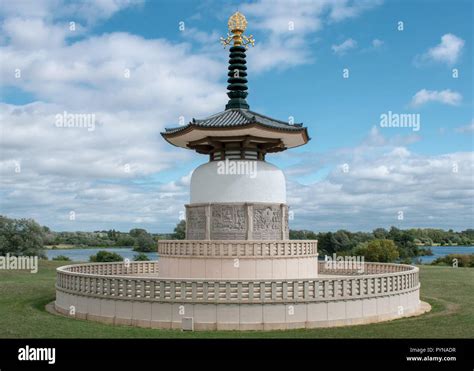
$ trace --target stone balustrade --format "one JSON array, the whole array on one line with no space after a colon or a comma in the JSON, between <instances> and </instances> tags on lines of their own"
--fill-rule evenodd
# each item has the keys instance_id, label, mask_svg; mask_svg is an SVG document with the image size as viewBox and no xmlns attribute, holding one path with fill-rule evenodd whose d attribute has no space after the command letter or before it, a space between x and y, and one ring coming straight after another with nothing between
<instances>
[{"instance_id":1,"label":"stone balustrade","mask_svg":"<svg viewBox=\"0 0 474 371\"><path fill-rule=\"evenodd\" d=\"M131 262L127 264L121 263L95 263L70 265L58 268L56 287L58 291L74 295L105 299L181 303L227 303L245 304L313 302L347 300L369 298L403 294L419 289L418 267L397 264L365 263L366 273L362 276L352 276L346 278L331 270L324 272L330 276L307 279L267 280L226 280L170 279L159 277L156 262ZM320 268L324 271L324 262L319 262Z\"/></svg>"},{"instance_id":2,"label":"stone balustrade","mask_svg":"<svg viewBox=\"0 0 474 371\"><path fill-rule=\"evenodd\" d=\"M130 262L108 263L92 263L76 264L67 266L67 272L91 275L126 275L149 274L158 274L158 261L143 261L141 262Z\"/></svg>"},{"instance_id":3,"label":"stone balustrade","mask_svg":"<svg viewBox=\"0 0 474 371\"><path fill-rule=\"evenodd\" d=\"M280 257L313 256L317 255L317 240L223 240L160 240L158 243L158 255L182 257L184 256L203 257L246 257L250 258L263 257Z\"/></svg>"},{"instance_id":4,"label":"stone balustrade","mask_svg":"<svg viewBox=\"0 0 474 371\"><path fill-rule=\"evenodd\" d=\"M402 272L406 271L408 266L400 264L380 263L362 263L360 268L355 264L349 263L342 267L333 266L332 264L327 264L321 261L319 263L318 271L320 274L343 275L348 275L352 276L355 275L380 274Z\"/></svg>"}]
</instances>

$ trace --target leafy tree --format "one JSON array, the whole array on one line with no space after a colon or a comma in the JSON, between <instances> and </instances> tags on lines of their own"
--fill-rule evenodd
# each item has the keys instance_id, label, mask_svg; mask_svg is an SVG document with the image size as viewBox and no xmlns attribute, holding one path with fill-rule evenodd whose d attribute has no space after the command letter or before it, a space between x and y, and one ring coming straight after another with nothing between
<instances>
[{"instance_id":1,"label":"leafy tree","mask_svg":"<svg viewBox=\"0 0 474 371\"><path fill-rule=\"evenodd\" d=\"M117 239L115 245L120 247L125 246L129 247L130 246L134 246L135 244L135 238L134 238L128 234L121 234Z\"/></svg>"},{"instance_id":2,"label":"leafy tree","mask_svg":"<svg viewBox=\"0 0 474 371\"><path fill-rule=\"evenodd\" d=\"M0 215L0 255L4 255L8 253L12 255L21 256L33 256L46 257L43 251L44 245L44 231L42 227L32 219L11 219Z\"/></svg>"},{"instance_id":3,"label":"leafy tree","mask_svg":"<svg viewBox=\"0 0 474 371\"><path fill-rule=\"evenodd\" d=\"M124 260L122 256L116 253L102 250L95 255L91 255L90 257L90 261L93 262L113 262L122 261Z\"/></svg>"},{"instance_id":4,"label":"leafy tree","mask_svg":"<svg viewBox=\"0 0 474 371\"><path fill-rule=\"evenodd\" d=\"M395 244L393 240L384 240L376 239L369 242L359 244L354 250L354 254L364 256L365 261L376 262L392 262L399 258L399 253Z\"/></svg>"},{"instance_id":5,"label":"leafy tree","mask_svg":"<svg viewBox=\"0 0 474 371\"><path fill-rule=\"evenodd\" d=\"M176 226L174 229L173 239L176 239L181 240L185 239L186 229L186 224L185 220L181 220Z\"/></svg>"},{"instance_id":6,"label":"leafy tree","mask_svg":"<svg viewBox=\"0 0 474 371\"><path fill-rule=\"evenodd\" d=\"M345 232L349 235L348 236L351 241L350 248L352 249L358 244L362 242L367 242L372 240L376 238L374 236L372 233L360 232L350 233L352 232Z\"/></svg>"},{"instance_id":7,"label":"leafy tree","mask_svg":"<svg viewBox=\"0 0 474 371\"><path fill-rule=\"evenodd\" d=\"M146 233L148 232L144 229L134 228L136 229L132 229L129 231L129 235L134 238L136 238L141 234Z\"/></svg>"},{"instance_id":8,"label":"leafy tree","mask_svg":"<svg viewBox=\"0 0 474 371\"><path fill-rule=\"evenodd\" d=\"M399 254L401 258L409 257L413 257L418 255L418 250L417 246L415 242L415 237L411 231L409 230L404 231L392 226L388 234L388 238L394 241L399 250Z\"/></svg>"},{"instance_id":9,"label":"leafy tree","mask_svg":"<svg viewBox=\"0 0 474 371\"><path fill-rule=\"evenodd\" d=\"M427 232L428 236L433 242L438 244L442 243L445 232L443 230L439 229L427 229Z\"/></svg>"},{"instance_id":10,"label":"leafy tree","mask_svg":"<svg viewBox=\"0 0 474 371\"><path fill-rule=\"evenodd\" d=\"M135 251L146 252L150 252L155 250L156 248L156 244L151 235L145 231L139 234L135 241L134 248Z\"/></svg>"},{"instance_id":11,"label":"leafy tree","mask_svg":"<svg viewBox=\"0 0 474 371\"><path fill-rule=\"evenodd\" d=\"M318 251L322 254L333 254L334 252L331 241L332 239L332 232L329 232L325 233L319 233L318 236Z\"/></svg>"},{"instance_id":12,"label":"leafy tree","mask_svg":"<svg viewBox=\"0 0 474 371\"><path fill-rule=\"evenodd\" d=\"M304 240L314 240L318 238L318 237L313 231L305 230L290 230L289 233L289 238L291 239Z\"/></svg>"},{"instance_id":13,"label":"leafy tree","mask_svg":"<svg viewBox=\"0 0 474 371\"><path fill-rule=\"evenodd\" d=\"M334 252L346 251L352 248L352 243L346 231L342 230L339 230L333 234L330 241Z\"/></svg>"},{"instance_id":14,"label":"leafy tree","mask_svg":"<svg viewBox=\"0 0 474 371\"><path fill-rule=\"evenodd\" d=\"M107 230L107 235L109 239L114 240L116 240L119 233L113 229L108 231Z\"/></svg>"},{"instance_id":15,"label":"leafy tree","mask_svg":"<svg viewBox=\"0 0 474 371\"><path fill-rule=\"evenodd\" d=\"M372 232L374 237L377 239L386 239L388 235L388 231L386 229L382 228L377 228Z\"/></svg>"}]
</instances>

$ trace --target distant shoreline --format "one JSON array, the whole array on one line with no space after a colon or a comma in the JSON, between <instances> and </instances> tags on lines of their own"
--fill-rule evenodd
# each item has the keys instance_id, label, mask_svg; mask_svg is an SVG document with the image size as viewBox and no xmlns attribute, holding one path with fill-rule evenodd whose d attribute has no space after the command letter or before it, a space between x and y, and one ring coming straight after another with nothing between
<instances>
[{"instance_id":1,"label":"distant shoreline","mask_svg":"<svg viewBox=\"0 0 474 371\"><path fill-rule=\"evenodd\" d=\"M50 245L44 246L45 249L50 250L58 250L81 249L96 249L101 248L105 249L116 248L133 248L133 246L87 246L63 244L59 244L57 245ZM418 248L442 247L453 247L472 246L470 245L463 245L455 244L449 245L434 244L430 245L417 245Z\"/></svg>"},{"instance_id":2,"label":"distant shoreline","mask_svg":"<svg viewBox=\"0 0 474 371\"><path fill-rule=\"evenodd\" d=\"M133 248L133 246L87 246L63 244L60 244L56 245L48 245L43 247L47 250L60 250L81 249L96 249L101 248L99 249L124 248Z\"/></svg>"}]
</instances>

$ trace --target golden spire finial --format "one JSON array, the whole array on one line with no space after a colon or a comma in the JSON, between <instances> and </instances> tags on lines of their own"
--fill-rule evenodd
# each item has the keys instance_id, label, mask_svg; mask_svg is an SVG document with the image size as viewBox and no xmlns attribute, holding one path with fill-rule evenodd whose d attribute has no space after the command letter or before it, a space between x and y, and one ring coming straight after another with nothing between
<instances>
[{"instance_id":1,"label":"golden spire finial","mask_svg":"<svg viewBox=\"0 0 474 371\"><path fill-rule=\"evenodd\" d=\"M229 18L228 22L228 26L230 33L227 34L227 38L221 38L220 40L224 47L231 44L233 40L233 46L245 46L247 49L249 44L254 46L255 41L252 34L247 37L243 33L246 29L247 25L247 21L244 15L238 11Z\"/></svg>"}]
</instances>

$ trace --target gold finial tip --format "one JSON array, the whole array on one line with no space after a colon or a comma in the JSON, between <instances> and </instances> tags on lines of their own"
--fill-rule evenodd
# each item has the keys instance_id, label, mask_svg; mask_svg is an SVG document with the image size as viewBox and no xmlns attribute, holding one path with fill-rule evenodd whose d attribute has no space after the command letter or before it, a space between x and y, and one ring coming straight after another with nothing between
<instances>
[{"instance_id":1,"label":"gold finial tip","mask_svg":"<svg viewBox=\"0 0 474 371\"><path fill-rule=\"evenodd\" d=\"M229 18L228 22L228 26L230 33L226 38L221 38L221 42L224 46L231 45L232 42L234 46L245 46L247 49L249 44L253 46L255 41L252 35L246 36L243 34L246 29L248 23L244 15L238 11Z\"/></svg>"},{"instance_id":2,"label":"gold finial tip","mask_svg":"<svg viewBox=\"0 0 474 371\"><path fill-rule=\"evenodd\" d=\"M237 11L229 18L228 23L228 25L229 31L233 32L237 31L244 32L247 26L247 21L244 15L238 11Z\"/></svg>"}]
</instances>

